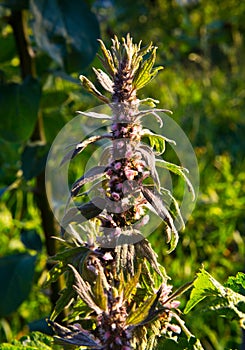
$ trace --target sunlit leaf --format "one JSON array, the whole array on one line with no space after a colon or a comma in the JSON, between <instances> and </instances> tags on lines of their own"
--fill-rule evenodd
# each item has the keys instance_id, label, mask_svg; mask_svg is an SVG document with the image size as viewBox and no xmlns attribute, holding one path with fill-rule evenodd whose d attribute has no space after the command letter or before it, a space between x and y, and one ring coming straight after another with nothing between
<instances>
[{"instance_id":1,"label":"sunlit leaf","mask_svg":"<svg viewBox=\"0 0 245 350\"><path fill-rule=\"evenodd\" d=\"M89 79L82 75L80 75L79 78L81 82L83 87L90 93L96 97L101 101L108 104L110 101L107 97L103 95L98 91L94 85Z\"/></svg>"},{"instance_id":2,"label":"sunlit leaf","mask_svg":"<svg viewBox=\"0 0 245 350\"><path fill-rule=\"evenodd\" d=\"M91 288L89 284L83 280L83 279L73 266L69 264L69 266L72 270L74 274L76 283L75 282L74 288L77 293L86 304L93 310L98 314L100 314L102 313L102 309L96 303L92 294Z\"/></svg>"},{"instance_id":3,"label":"sunlit leaf","mask_svg":"<svg viewBox=\"0 0 245 350\"><path fill-rule=\"evenodd\" d=\"M194 283L194 287L191 293L190 298L185 307L184 313L187 313L202 300L207 298L211 298L209 302L208 299L205 304L205 308L209 308L212 310L223 311L223 314L229 316L226 311L231 311L232 315L231 317L239 320L241 327L245 329L245 296L235 292L231 289L223 286L216 280L206 271L202 268L198 274L197 272L197 277Z\"/></svg>"},{"instance_id":4,"label":"sunlit leaf","mask_svg":"<svg viewBox=\"0 0 245 350\"><path fill-rule=\"evenodd\" d=\"M155 62L156 56L156 47L154 47L151 53L149 58L144 61L141 62L135 75L133 82L133 84L137 90L138 90L145 86L156 74L159 70L163 69L163 67L157 67L152 73L152 68Z\"/></svg>"},{"instance_id":5,"label":"sunlit leaf","mask_svg":"<svg viewBox=\"0 0 245 350\"><path fill-rule=\"evenodd\" d=\"M113 82L107 74L100 69L97 69L93 68L94 71L96 75L98 80L104 89L111 93L113 93L114 90L113 89L114 84Z\"/></svg>"},{"instance_id":6,"label":"sunlit leaf","mask_svg":"<svg viewBox=\"0 0 245 350\"><path fill-rule=\"evenodd\" d=\"M172 163L166 161L162 159L156 159L156 165L163 168L168 170L178 175L183 178L187 185L190 192L191 192L194 201L195 197L195 192L193 187L191 183L186 174L187 173L189 173L189 171L185 168Z\"/></svg>"},{"instance_id":7,"label":"sunlit leaf","mask_svg":"<svg viewBox=\"0 0 245 350\"><path fill-rule=\"evenodd\" d=\"M144 322L144 320L148 318L150 310L153 304L157 298L157 294L155 294L151 296L144 302L135 310L132 311L128 316L126 321L128 325L135 325L133 326L139 325Z\"/></svg>"}]
</instances>

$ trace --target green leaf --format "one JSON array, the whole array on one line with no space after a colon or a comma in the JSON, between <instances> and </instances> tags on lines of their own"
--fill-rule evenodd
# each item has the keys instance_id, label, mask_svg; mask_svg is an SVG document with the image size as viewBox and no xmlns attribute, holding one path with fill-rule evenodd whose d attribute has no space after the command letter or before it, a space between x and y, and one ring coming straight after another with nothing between
<instances>
[{"instance_id":1,"label":"green leaf","mask_svg":"<svg viewBox=\"0 0 245 350\"><path fill-rule=\"evenodd\" d=\"M40 236L35 229L27 230L23 229L21 232L21 239L22 243L26 246L26 248L38 251L39 253L42 249L42 242Z\"/></svg>"},{"instance_id":2,"label":"green leaf","mask_svg":"<svg viewBox=\"0 0 245 350\"><path fill-rule=\"evenodd\" d=\"M4 118L4 122L0 123L0 137L9 142L22 142L29 139L32 133L38 117L38 111L41 94L41 90L40 83L34 79L29 77L24 80L25 81L21 84L12 83L0 85L0 96L1 114Z\"/></svg>"},{"instance_id":3,"label":"green leaf","mask_svg":"<svg viewBox=\"0 0 245 350\"><path fill-rule=\"evenodd\" d=\"M30 0L30 10L33 16L33 30L36 43L39 48L46 53L63 69L70 73L83 70L93 59L97 51L98 46L97 39L100 35L99 30L99 25L95 15L90 10L85 1L79 1L74 6L74 2L67 0L57 1L59 0Z\"/></svg>"},{"instance_id":4,"label":"green leaf","mask_svg":"<svg viewBox=\"0 0 245 350\"><path fill-rule=\"evenodd\" d=\"M24 177L27 181L40 174L45 168L46 161L48 152L48 147L43 145L38 145L29 143L24 149L24 150L21 156L21 161L22 163L21 168L23 172Z\"/></svg>"},{"instance_id":5,"label":"green leaf","mask_svg":"<svg viewBox=\"0 0 245 350\"><path fill-rule=\"evenodd\" d=\"M185 168L174 164L166 161L162 159L156 159L156 165L163 168L168 170L182 177L186 183L190 192L192 193L193 201L195 198L195 194L194 189L190 181L186 175L185 172L189 173L189 171Z\"/></svg>"},{"instance_id":6,"label":"green leaf","mask_svg":"<svg viewBox=\"0 0 245 350\"><path fill-rule=\"evenodd\" d=\"M123 290L124 290L124 300L128 301L130 303L132 298L136 292L137 288L137 284L138 284L141 272L141 266L140 264L137 268L137 272L133 277L128 279Z\"/></svg>"},{"instance_id":7,"label":"green leaf","mask_svg":"<svg viewBox=\"0 0 245 350\"><path fill-rule=\"evenodd\" d=\"M103 310L106 311L108 302L107 295L105 292L103 284L103 276L104 272L102 271L100 271L97 277L93 288L94 298L95 303Z\"/></svg>"},{"instance_id":8,"label":"green leaf","mask_svg":"<svg viewBox=\"0 0 245 350\"><path fill-rule=\"evenodd\" d=\"M132 310L129 314L126 321L127 325L135 325L133 326L139 325L144 322L144 320L148 318L150 310L157 297L157 294L150 296L147 300L140 305L136 310Z\"/></svg>"},{"instance_id":9,"label":"green leaf","mask_svg":"<svg viewBox=\"0 0 245 350\"><path fill-rule=\"evenodd\" d=\"M98 91L94 85L89 79L82 75L80 75L79 78L81 82L83 87L90 93L96 97L104 103L107 103L107 105L110 101L107 97L103 95Z\"/></svg>"},{"instance_id":10,"label":"green leaf","mask_svg":"<svg viewBox=\"0 0 245 350\"><path fill-rule=\"evenodd\" d=\"M144 138L148 139L150 146L154 151L156 155L161 155L165 150L165 141L175 144L175 141L169 139L161 135L153 133L149 130L147 129L143 129L141 135L143 136L143 140L144 142Z\"/></svg>"},{"instance_id":11,"label":"green leaf","mask_svg":"<svg viewBox=\"0 0 245 350\"><path fill-rule=\"evenodd\" d=\"M83 279L73 266L70 263L69 266L72 270L74 274L76 282L76 283L73 287L82 300L93 310L98 314L100 314L102 313L102 309L96 303L94 299L94 297L91 290L91 286L86 282Z\"/></svg>"},{"instance_id":12,"label":"green leaf","mask_svg":"<svg viewBox=\"0 0 245 350\"><path fill-rule=\"evenodd\" d=\"M36 256L31 255L27 254L17 254L4 257L0 259L0 278L1 282L0 287L0 317L4 317L15 311L28 296L30 292L32 286L32 282L34 275Z\"/></svg>"},{"instance_id":13,"label":"green leaf","mask_svg":"<svg viewBox=\"0 0 245 350\"><path fill-rule=\"evenodd\" d=\"M74 278L73 274L69 271L66 280L66 288L65 288L60 292L60 296L57 302L56 303L54 308L50 317L51 320L55 320L56 318L64 309L76 295L74 290L73 288Z\"/></svg>"},{"instance_id":14,"label":"green leaf","mask_svg":"<svg viewBox=\"0 0 245 350\"><path fill-rule=\"evenodd\" d=\"M230 276L225 284L225 287L228 287L234 291L241 294L245 296L245 274L242 272L238 272L236 276Z\"/></svg>"},{"instance_id":15,"label":"green leaf","mask_svg":"<svg viewBox=\"0 0 245 350\"><path fill-rule=\"evenodd\" d=\"M47 335L40 332L32 332L28 335L26 335L22 337L17 341L18 340L13 340L10 344L4 343L0 345L0 350L17 350L21 349L26 350L51 350L57 348L53 346L53 337Z\"/></svg>"},{"instance_id":16,"label":"green leaf","mask_svg":"<svg viewBox=\"0 0 245 350\"><path fill-rule=\"evenodd\" d=\"M239 320L241 327L245 329L245 314L244 310L245 302L245 296L235 292L229 288L223 286L216 280L206 271L202 268L198 274L196 279L194 282L194 287L190 295L190 299L187 303L185 308L184 313L187 313L202 300L208 297L212 297L211 302L205 302L205 308L209 307L209 309L223 311L223 315L227 315L227 311L231 311L231 317Z\"/></svg>"},{"instance_id":17,"label":"green leaf","mask_svg":"<svg viewBox=\"0 0 245 350\"><path fill-rule=\"evenodd\" d=\"M133 84L136 89L140 89L144 87L148 82L154 78L159 70L163 69L163 67L162 66L155 68L152 72L152 68L155 62L156 56L156 47L154 47L151 53L149 58L141 63L138 68L133 81Z\"/></svg>"}]
</instances>

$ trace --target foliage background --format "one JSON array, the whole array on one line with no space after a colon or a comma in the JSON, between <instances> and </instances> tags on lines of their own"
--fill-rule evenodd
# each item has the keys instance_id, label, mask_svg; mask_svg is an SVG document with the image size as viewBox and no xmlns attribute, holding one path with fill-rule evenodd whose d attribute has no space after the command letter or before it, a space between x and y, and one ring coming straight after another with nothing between
<instances>
[{"instance_id":1,"label":"foliage background","mask_svg":"<svg viewBox=\"0 0 245 350\"><path fill-rule=\"evenodd\" d=\"M46 263L48 247L36 194L38 179L43 169L47 152L54 138L65 123L75 116L75 110L87 110L98 103L84 92L78 84L78 75L82 73L93 79L91 66L98 66L96 38L100 36L109 44L114 33L120 37L130 32L136 42L140 40L145 44L152 40L158 47L158 64L166 67L159 77L143 90L141 97L150 97L160 100L160 107L174 110L173 117L187 134L195 150L199 164L201 182L196 206L175 252L169 255L164 254L165 248L160 229L150 236L150 240L168 274L175 288L191 280L201 265L222 283L231 275L244 270L244 201L245 172L244 167L244 99L245 95L244 40L244 22L245 4L241 1L232 0L216 1L162 1L158 0L112 1L69 1L70 6L66 8L68 1L62 0L63 7L49 8L54 18L58 18L58 11L74 20L66 35L80 44L63 47L64 37L58 35L49 39L52 45L44 46L39 24L35 20L37 1L0 1L0 99L1 103L0 120L0 186L1 190L0 241L0 342L13 340L31 330L48 330L44 320L51 312L50 290L43 286L46 276ZM196 308L186 318L186 323L195 335L200 338L206 350L241 349L242 335L237 324L211 314L202 314ZM25 8L28 37L35 52L36 80L21 79L20 62L12 28L7 21L11 9L17 11ZM28 140L32 136L37 117L41 112L46 143L29 144ZM22 101L28 100L23 106L15 105L17 89ZM181 184L176 183L176 194L181 193ZM86 16L91 16L92 27L85 21ZM172 158L171 150L167 150L167 157ZM73 17L76 12L82 16L77 19ZM90 150L83 159L85 163ZM47 6L51 6L52 1L47 1ZM43 19L48 16L43 12ZM182 307L186 304L183 298Z\"/></svg>"}]
</instances>

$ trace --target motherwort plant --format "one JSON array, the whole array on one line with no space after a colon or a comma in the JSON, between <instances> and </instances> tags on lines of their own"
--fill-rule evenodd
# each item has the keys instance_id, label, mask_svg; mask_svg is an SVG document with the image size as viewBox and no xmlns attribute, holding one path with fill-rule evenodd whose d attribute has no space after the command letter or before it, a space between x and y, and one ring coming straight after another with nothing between
<instances>
[{"instance_id":1,"label":"motherwort plant","mask_svg":"<svg viewBox=\"0 0 245 350\"><path fill-rule=\"evenodd\" d=\"M109 51L100 39L102 56L99 56L105 71L93 68L98 81L109 94L102 95L87 77L80 76L83 87L110 107L111 115L100 114L95 112L78 112L89 118L106 119L110 121L110 126L106 133L101 135L93 135L78 143L63 159L62 164L72 159L82 152L90 144L96 144L104 138L111 143L105 148L99 164L89 169L71 186L68 204L61 223L61 239L65 248L53 258L56 263L49 275L49 281L55 281L60 275L65 274L66 285L50 318L49 322L57 334L56 338L58 342L88 349L136 349L149 350L155 347L159 337L176 339L181 332L191 337L182 320L178 309L179 303L176 299L189 285L173 293L164 269L157 261L157 257L141 230L151 218L149 214L151 211L163 220L163 237L170 246L169 253L176 247L178 240L178 233L174 223L176 215L182 221L178 204L169 190L163 187L157 170L158 166L181 176L186 182L189 189L194 192L186 175L188 170L168 162L162 158L166 142L174 142L161 135L154 134L150 129L143 128L142 121L145 116L149 115L162 125L160 113L169 111L155 108L156 101L152 99L139 100L136 92L151 81L163 67L154 68L157 48L151 43L142 49L140 44L134 44L129 34L120 43L116 36ZM65 307L67 311L66 326L56 323L55 318Z\"/></svg>"}]
</instances>

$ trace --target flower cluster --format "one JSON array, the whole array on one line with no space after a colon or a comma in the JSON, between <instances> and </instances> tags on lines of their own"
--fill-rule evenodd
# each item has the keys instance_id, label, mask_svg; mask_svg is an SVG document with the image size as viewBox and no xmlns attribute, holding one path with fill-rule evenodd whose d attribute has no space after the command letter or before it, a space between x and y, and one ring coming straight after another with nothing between
<instances>
[{"instance_id":1,"label":"flower cluster","mask_svg":"<svg viewBox=\"0 0 245 350\"><path fill-rule=\"evenodd\" d=\"M57 315L60 305L75 304L76 312L72 320L76 321L75 325L65 328L52 321L50 322L61 340L67 343L92 349L114 349L125 350L134 349L145 350L147 342L147 336L155 338L170 331L180 333L180 327L171 322L180 303L171 298L172 287L167 284L167 279L158 264L156 255L148 242L141 233L140 228L147 223L149 217L146 213L146 207L155 212L165 223L172 250L177 244L178 234L172 217L161 197L161 186L156 167L155 154L151 145L159 145L156 154L163 153L163 138L159 135L154 136L151 131L142 129L141 118L150 112L147 110L140 110L141 101L137 99L136 92L152 79L162 67L153 68L157 49L150 43L146 48L141 48L141 44L135 45L129 35L120 43L115 36L110 52L100 40L103 57L99 57L108 73L94 69L99 82L111 95L111 99L101 94L87 78L81 76L82 85L103 102L109 104L112 110L110 134L93 136L78 144L63 160L73 159L89 144L104 138L111 139L110 155L106 165L99 165L91 169L73 184L71 190L71 198L78 197L85 184L99 183L99 196L68 210L64 216L62 223L62 234L65 238L66 228L74 223L80 225L88 221L92 222L96 238L94 242L86 241L83 246L74 229L69 244L75 244L58 257L62 260L52 279L57 278L57 274L66 271L67 285L61 296L53 318ZM142 144L142 135L148 135L150 144ZM80 327L89 320L91 329L88 331ZM150 111L157 120L162 119L155 113L162 110L154 109ZM86 116L97 118L99 114L80 112ZM137 236L137 241L129 241L133 236ZM84 198L89 192L83 192ZM140 334L146 334L142 340ZM178 167L178 174L183 171ZM174 169L174 165L168 163ZM146 349L151 350L153 346Z\"/></svg>"}]
</instances>

